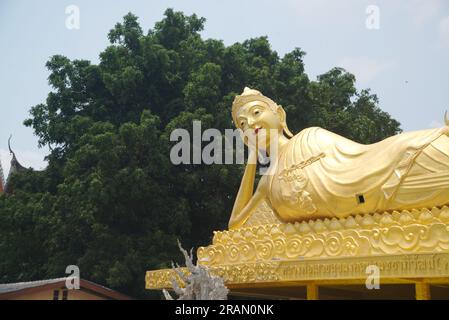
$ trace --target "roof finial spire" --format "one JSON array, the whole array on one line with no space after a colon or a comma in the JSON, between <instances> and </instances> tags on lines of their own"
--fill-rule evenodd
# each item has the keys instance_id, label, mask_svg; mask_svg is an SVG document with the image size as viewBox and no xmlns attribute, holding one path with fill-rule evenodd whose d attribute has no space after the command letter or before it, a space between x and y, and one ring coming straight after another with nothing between
<instances>
[{"instance_id":1,"label":"roof finial spire","mask_svg":"<svg viewBox=\"0 0 449 320\"><path fill-rule=\"evenodd\" d=\"M11 175L18 171L21 171L26 169L19 163L14 152L11 147L10 143L12 136L11 134L8 140L8 146L10 153L12 156L12 158L10 164L10 169L8 174L8 178L6 179L5 188L4 188L6 193L10 193L11 192L11 188L10 187L9 182Z\"/></svg>"},{"instance_id":2,"label":"roof finial spire","mask_svg":"<svg viewBox=\"0 0 449 320\"><path fill-rule=\"evenodd\" d=\"M12 136L12 134L10 134L10 136L8 140L8 147L11 155L15 156L15 155L11 148L10 143Z\"/></svg>"}]
</instances>

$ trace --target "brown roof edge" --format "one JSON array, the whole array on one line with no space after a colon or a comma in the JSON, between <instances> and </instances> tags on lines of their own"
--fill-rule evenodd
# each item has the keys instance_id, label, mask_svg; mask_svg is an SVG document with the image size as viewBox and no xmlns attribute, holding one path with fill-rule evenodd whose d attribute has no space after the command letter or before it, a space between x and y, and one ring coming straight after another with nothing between
<instances>
[{"instance_id":1,"label":"brown roof edge","mask_svg":"<svg viewBox=\"0 0 449 320\"><path fill-rule=\"evenodd\" d=\"M92 282L80 278L80 289L86 288L92 292L96 293L101 296L115 300L132 300L132 298L128 296L113 290ZM56 282L28 288L20 289L20 290L3 293L0 293L0 300L4 300L11 299L24 294L30 294L45 290L52 289L65 289L65 279L60 281Z\"/></svg>"},{"instance_id":2,"label":"brown roof edge","mask_svg":"<svg viewBox=\"0 0 449 320\"><path fill-rule=\"evenodd\" d=\"M132 298L128 296L118 292L111 289L89 281L88 280L80 279L80 287L83 288L89 289L93 291L116 300L132 300Z\"/></svg>"}]
</instances>

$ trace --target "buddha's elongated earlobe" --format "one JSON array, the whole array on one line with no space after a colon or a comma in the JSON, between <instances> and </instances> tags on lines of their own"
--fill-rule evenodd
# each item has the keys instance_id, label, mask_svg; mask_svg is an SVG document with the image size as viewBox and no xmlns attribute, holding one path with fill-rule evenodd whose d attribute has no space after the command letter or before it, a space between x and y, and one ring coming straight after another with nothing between
<instances>
[{"instance_id":1,"label":"buddha's elongated earlobe","mask_svg":"<svg viewBox=\"0 0 449 320\"><path fill-rule=\"evenodd\" d=\"M288 128L286 121L286 115L285 111L281 105L278 105L278 107L277 111L279 115L281 123L282 129L283 127L283 131L289 138L293 137L293 135L289 129Z\"/></svg>"},{"instance_id":2,"label":"buddha's elongated earlobe","mask_svg":"<svg viewBox=\"0 0 449 320\"><path fill-rule=\"evenodd\" d=\"M293 137L293 135L289 129L288 128L286 123L285 122L281 125L283 126L283 130L285 133L289 138Z\"/></svg>"}]
</instances>

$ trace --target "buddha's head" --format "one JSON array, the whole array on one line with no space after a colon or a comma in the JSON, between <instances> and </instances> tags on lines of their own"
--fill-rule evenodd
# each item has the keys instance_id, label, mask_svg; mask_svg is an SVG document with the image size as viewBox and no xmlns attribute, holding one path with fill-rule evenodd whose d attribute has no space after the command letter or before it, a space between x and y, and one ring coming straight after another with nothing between
<instances>
[{"instance_id":1,"label":"buddha's head","mask_svg":"<svg viewBox=\"0 0 449 320\"><path fill-rule=\"evenodd\" d=\"M276 130L278 135L290 137L293 136L286 124L286 114L281 105L277 105L274 101L264 95L259 91L245 87L245 88L242 94L235 97L232 107L232 115L235 126L244 132L245 136L258 135L265 134L266 146L270 144L270 130Z\"/></svg>"}]
</instances>

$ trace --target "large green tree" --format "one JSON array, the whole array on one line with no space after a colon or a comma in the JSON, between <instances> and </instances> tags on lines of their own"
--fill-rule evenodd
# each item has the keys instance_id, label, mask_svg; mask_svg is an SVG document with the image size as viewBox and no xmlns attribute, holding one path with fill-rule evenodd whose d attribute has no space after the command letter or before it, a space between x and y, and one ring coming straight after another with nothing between
<instances>
[{"instance_id":1,"label":"large green tree","mask_svg":"<svg viewBox=\"0 0 449 320\"><path fill-rule=\"evenodd\" d=\"M298 48L280 57L271 47L266 36L227 46L222 41L200 37L206 19L168 9L163 20L145 35L135 15L129 14L111 30L108 36L111 43L100 55L100 64L82 60L70 60L60 55L53 56L46 65L50 71L49 82L52 88L45 103L34 106L25 125L32 127L41 145L51 147L48 167L40 172L28 170L12 176L13 194L0 197L0 282L33 280L64 275L65 267L73 263L80 267L82 277L106 285L137 297L145 297L144 270L167 267L172 260L181 258L175 244L178 237L186 247L208 245L213 231L226 228L242 172L242 165L173 165L170 161L170 133L176 128L192 129L192 120L202 120L202 128L233 128L230 109L233 98L246 86L255 87L285 107L288 115L288 124L293 133L309 126L320 126L362 143L371 143L399 132L399 123L378 108L378 99L368 90L356 91L354 76L337 67L311 81L304 72L303 51Z\"/></svg>"}]
</instances>

